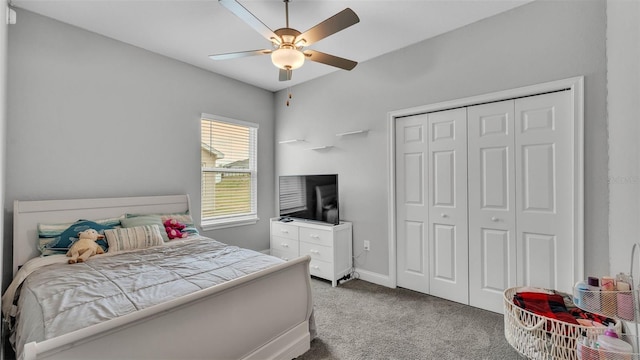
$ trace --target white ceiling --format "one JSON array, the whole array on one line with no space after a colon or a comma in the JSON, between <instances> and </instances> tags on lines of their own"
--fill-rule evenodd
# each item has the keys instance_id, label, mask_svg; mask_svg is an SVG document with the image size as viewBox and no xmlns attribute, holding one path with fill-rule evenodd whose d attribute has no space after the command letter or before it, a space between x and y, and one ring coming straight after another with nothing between
<instances>
[{"instance_id":1,"label":"white ceiling","mask_svg":"<svg viewBox=\"0 0 640 360\"><path fill-rule=\"evenodd\" d=\"M207 55L270 48L270 43L259 34L214 0L12 0L13 5L160 54L272 91L278 90L304 82L335 71L344 71L323 64L306 61L302 68L294 70L292 81L278 82L278 69L274 67L267 55L220 61L210 60ZM361 18L359 23L314 44L309 48L360 62L382 55L522 5L533 0L361 0L292 0L289 5L290 26L302 32L349 6ZM281 0L241 0L238 1L273 30L285 26L285 6Z\"/></svg>"}]
</instances>

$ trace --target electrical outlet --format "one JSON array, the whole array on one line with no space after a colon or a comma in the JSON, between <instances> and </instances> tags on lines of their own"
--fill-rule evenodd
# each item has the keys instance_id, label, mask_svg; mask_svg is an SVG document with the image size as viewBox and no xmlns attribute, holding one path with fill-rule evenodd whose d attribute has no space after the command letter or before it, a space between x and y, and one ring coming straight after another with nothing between
<instances>
[{"instance_id":1,"label":"electrical outlet","mask_svg":"<svg viewBox=\"0 0 640 360\"><path fill-rule=\"evenodd\" d=\"M370 242L369 240L365 240L364 243L364 250L366 251L370 251Z\"/></svg>"}]
</instances>

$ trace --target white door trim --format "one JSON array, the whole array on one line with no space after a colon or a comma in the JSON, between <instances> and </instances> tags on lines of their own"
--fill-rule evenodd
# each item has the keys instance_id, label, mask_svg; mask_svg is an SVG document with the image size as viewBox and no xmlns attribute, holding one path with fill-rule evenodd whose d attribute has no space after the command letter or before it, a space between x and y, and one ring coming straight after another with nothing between
<instances>
[{"instance_id":1,"label":"white door trim","mask_svg":"<svg viewBox=\"0 0 640 360\"><path fill-rule=\"evenodd\" d=\"M574 222L574 250L576 257L574 272L575 282L584 279L584 76L575 77L486 94L393 111L389 112L387 117L388 137L388 189L389 199L388 203L389 253L389 284L393 287L397 286L396 261L396 225L395 192L396 188L395 179L395 119L402 117L448 109L516 98L567 89L571 92L574 124L573 125L574 172L576 176L574 183L574 196L575 200L573 212Z\"/></svg>"}]
</instances>

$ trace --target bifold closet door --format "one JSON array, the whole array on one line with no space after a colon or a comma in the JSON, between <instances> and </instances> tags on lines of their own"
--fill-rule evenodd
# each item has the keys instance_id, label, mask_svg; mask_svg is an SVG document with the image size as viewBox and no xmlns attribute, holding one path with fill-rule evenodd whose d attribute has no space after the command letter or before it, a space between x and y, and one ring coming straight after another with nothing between
<instances>
[{"instance_id":1,"label":"bifold closet door","mask_svg":"<svg viewBox=\"0 0 640 360\"><path fill-rule=\"evenodd\" d=\"M452 110L428 113L429 188L428 199L429 205L429 245L430 281L429 294L462 303L468 303L468 244L467 211L467 115L466 107Z\"/></svg>"},{"instance_id":2,"label":"bifold closet door","mask_svg":"<svg viewBox=\"0 0 640 360\"><path fill-rule=\"evenodd\" d=\"M469 161L469 278L470 305L498 312L503 312L502 293L506 288L514 286L530 286L554 289L570 292L575 280L575 267L574 202L573 121L570 93L566 91L552 93L469 107L468 111Z\"/></svg>"},{"instance_id":3,"label":"bifold closet door","mask_svg":"<svg viewBox=\"0 0 640 360\"><path fill-rule=\"evenodd\" d=\"M516 230L514 149L515 145L514 130L514 100L505 101L468 107L468 192L469 214L469 279L470 305L497 312L503 312L502 296L505 289L516 285Z\"/></svg>"},{"instance_id":4,"label":"bifold closet door","mask_svg":"<svg viewBox=\"0 0 640 360\"><path fill-rule=\"evenodd\" d=\"M517 223L517 276L519 285L542 287L570 292L575 282L575 239L574 188L576 181L575 176L573 128L574 121L571 95L569 90L517 99L515 105L516 184L517 188L516 213Z\"/></svg>"},{"instance_id":5,"label":"bifold closet door","mask_svg":"<svg viewBox=\"0 0 640 360\"><path fill-rule=\"evenodd\" d=\"M397 286L425 293L429 293L428 238L428 218L427 183L428 174L427 155L428 140L427 136L427 115L416 115L397 119L395 127L396 141L396 152L395 156L396 164L395 174L396 190L396 206Z\"/></svg>"},{"instance_id":6,"label":"bifold closet door","mask_svg":"<svg viewBox=\"0 0 640 360\"><path fill-rule=\"evenodd\" d=\"M579 180L576 171L573 96L569 90L395 119L396 151L395 157L397 265L397 285L403 287L497 312L503 312L502 296L504 289L515 286L536 286L570 292L576 279L576 242L583 239L576 239L575 187Z\"/></svg>"}]
</instances>

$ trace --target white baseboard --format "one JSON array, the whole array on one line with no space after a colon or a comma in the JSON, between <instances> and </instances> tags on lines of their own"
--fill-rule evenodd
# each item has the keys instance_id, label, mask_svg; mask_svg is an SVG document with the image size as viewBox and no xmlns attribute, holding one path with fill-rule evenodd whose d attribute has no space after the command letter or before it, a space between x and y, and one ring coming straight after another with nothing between
<instances>
[{"instance_id":1,"label":"white baseboard","mask_svg":"<svg viewBox=\"0 0 640 360\"><path fill-rule=\"evenodd\" d=\"M384 275L358 268L354 269L359 275L359 279L379 285L391 288L396 288L395 284L388 275ZM260 251L265 254L270 255L270 249Z\"/></svg>"},{"instance_id":2,"label":"white baseboard","mask_svg":"<svg viewBox=\"0 0 640 360\"><path fill-rule=\"evenodd\" d=\"M394 283L388 275L384 275L372 272L364 269L356 268L355 271L359 274L359 278L362 280L373 283L379 285L391 288L395 288L396 287Z\"/></svg>"}]
</instances>

